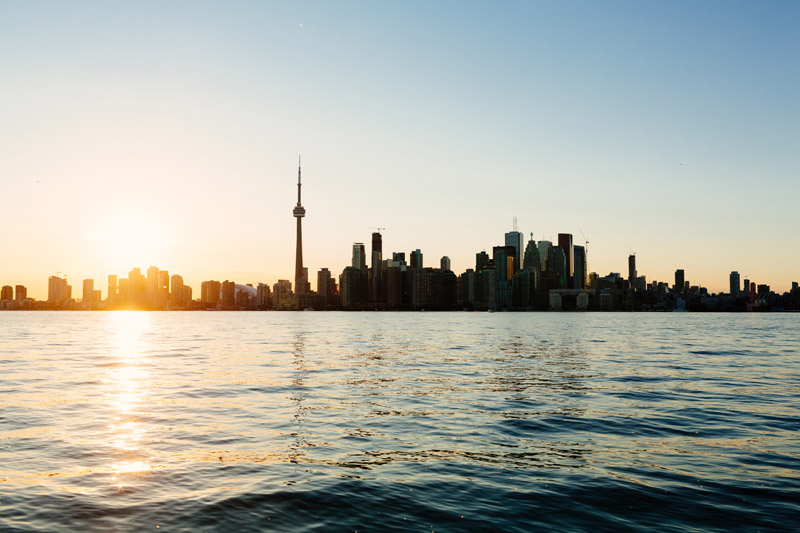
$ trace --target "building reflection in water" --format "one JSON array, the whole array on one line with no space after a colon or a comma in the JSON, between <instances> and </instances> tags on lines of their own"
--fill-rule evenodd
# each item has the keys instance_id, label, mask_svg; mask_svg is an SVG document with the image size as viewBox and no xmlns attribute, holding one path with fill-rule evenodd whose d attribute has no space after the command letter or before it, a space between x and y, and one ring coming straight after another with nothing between
<instances>
[{"instance_id":1,"label":"building reflection in water","mask_svg":"<svg viewBox=\"0 0 800 533\"><path fill-rule=\"evenodd\" d=\"M291 381L291 395L290 399L294 404L293 427L290 435L294 438L289 446L289 451L288 455L290 462L299 463L305 455L303 451L309 444L304 426L305 416L306 387L304 382L308 372L305 360L305 339L303 333L297 333L293 345L293 364L294 370Z\"/></svg>"},{"instance_id":2,"label":"building reflection in water","mask_svg":"<svg viewBox=\"0 0 800 533\"><path fill-rule=\"evenodd\" d=\"M110 454L113 462L108 465L112 475L113 485L122 490L125 485L125 474L149 471L151 466L148 458L141 448L147 430L140 414L144 398L148 395L149 371L147 367L149 348L145 335L151 327L150 313L140 312L124 312L120 311L108 314L108 329L113 349L108 366L108 371L103 381L106 391L106 403L110 413L106 445L111 448Z\"/></svg>"}]
</instances>

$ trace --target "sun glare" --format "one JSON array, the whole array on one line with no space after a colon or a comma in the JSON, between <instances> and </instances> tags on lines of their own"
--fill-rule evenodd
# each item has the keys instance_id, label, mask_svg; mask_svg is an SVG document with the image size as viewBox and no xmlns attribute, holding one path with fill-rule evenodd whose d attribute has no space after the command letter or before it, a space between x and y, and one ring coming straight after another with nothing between
<instances>
[{"instance_id":1,"label":"sun glare","mask_svg":"<svg viewBox=\"0 0 800 533\"><path fill-rule=\"evenodd\" d=\"M115 265L119 268L129 268L142 264L148 264L154 261L158 253L166 247L166 239L163 225L154 216L144 213L118 213L100 222L94 233L95 239L99 252L108 263Z\"/></svg>"}]
</instances>

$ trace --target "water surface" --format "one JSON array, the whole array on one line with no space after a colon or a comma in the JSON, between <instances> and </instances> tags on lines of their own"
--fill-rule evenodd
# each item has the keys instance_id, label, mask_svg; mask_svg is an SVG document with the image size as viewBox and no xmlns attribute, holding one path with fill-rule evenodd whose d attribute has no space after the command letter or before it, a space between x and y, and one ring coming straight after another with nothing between
<instances>
[{"instance_id":1,"label":"water surface","mask_svg":"<svg viewBox=\"0 0 800 533\"><path fill-rule=\"evenodd\" d=\"M583 530L792 530L800 523L800 379L800 315L708 314L444 313L0 312L0 531L60 530L333 531L528 531L539 528Z\"/></svg>"}]
</instances>

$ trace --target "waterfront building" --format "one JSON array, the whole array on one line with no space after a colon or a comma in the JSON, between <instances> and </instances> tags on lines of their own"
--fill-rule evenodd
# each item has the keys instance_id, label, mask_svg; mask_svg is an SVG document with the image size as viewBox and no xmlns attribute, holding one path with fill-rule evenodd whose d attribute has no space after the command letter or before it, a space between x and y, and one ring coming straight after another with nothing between
<instances>
[{"instance_id":1,"label":"waterfront building","mask_svg":"<svg viewBox=\"0 0 800 533\"><path fill-rule=\"evenodd\" d=\"M446 271L450 271L451 269L451 261L449 257L445 256L443 256L440 262L440 266L441 270Z\"/></svg>"},{"instance_id":2,"label":"waterfront building","mask_svg":"<svg viewBox=\"0 0 800 533\"><path fill-rule=\"evenodd\" d=\"M369 288L368 271L364 268L357 268L349 266L344 269L341 279L341 306L347 309L352 309L364 304L368 301Z\"/></svg>"},{"instance_id":3,"label":"waterfront building","mask_svg":"<svg viewBox=\"0 0 800 533\"><path fill-rule=\"evenodd\" d=\"M13 287L8 285L4 285L0 291L0 300L9 301L13 301Z\"/></svg>"},{"instance_id":4,"label":"waterfront building","mask_svg":"<svg viewBox=\"0 0 800 533\"><path fill-rule=\"evenodd\" d=\"M116 301L117 297L118 285L118 279L116 275L108 275L107 298L109 305L113 305Z\"/></svg>"}]
</instances>

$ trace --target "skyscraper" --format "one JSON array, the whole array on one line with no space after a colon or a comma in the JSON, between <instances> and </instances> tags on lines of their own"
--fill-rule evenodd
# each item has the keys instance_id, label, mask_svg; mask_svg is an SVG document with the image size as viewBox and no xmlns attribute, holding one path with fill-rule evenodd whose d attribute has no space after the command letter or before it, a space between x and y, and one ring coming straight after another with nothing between
<instances>
[{"instance_id":1,"label":"skyscraper","mask_svg":"<svg viewBox=\"0 0 800 533\"><path fill-rule=\"evenodd\" d=\"M564 282L566 287L571 287L573 283L574 267L573 236L570 234L558 233L558 247L564 251L565 261L565 278Z\"/></svg>"},{"instance_id":2,"label":"skyscraper","mask_svg":"<svg viewBox=\"0 0 800 533\"><path fill-rule=\"evenodd\" d=\"M676 292L682 293L684 291L685 279L685 274L683 269L677 269L675 272L675 284L674 288Z\"/></svg>"},{"instance_id":3,"label":"skyscraper","mask_svg":"<svg viewBox=\"0 0 800 533\"><path fill-rule=\"evenodd\" d=\"M441 259L440 264L441 270L446 271L450 271L451 269L451 262L449 257L445 256L444 255Z\"/></svg>"},{"instance_id":4,"label":"skyscraper","mask_svg":"<svg viewBox=\"0 0 800 533\"><path fill-rule=\"evenodd\" d=\"M629 272L628 275L628 280L631 287L633 286L637 277L636 262L636 258L635 254L630 254L628 260L628 268Z\"/></svg>"},{"instance_id":5,"label":"skyscraper","mask_svg":"<svg viewBox=\"0 0 800 533\"><path fill-rule=\"evenodd\" d=\"M737 271L732 271L730 274L730 293L733 298L738 298L740 295L741 285L740 276Z\"/></svg>"},{"instance_id":6,"label":"skyscraper","mask_svg":"<svg viewBox=\"0 0 800 533\"><path fill-rule=\"evenodd\" d=\"M372 238L371 261L370 279L371 281L371 287L370 291L371 297L371 301L377 302L383 300L381 277L382 243L382 235L378 232L372 232Z\"/></svg>"},{"instance_id":7,"label":"skyscraper","mask_svg":"<svg viewBox=\"0 0 800 533\"><path fill-rule=\"evenodd\" d=\"M297 221L296 236L297 234L296 249L295 289L298 294L304 294L309 292L308 287L308 282L304 275L302 249L302 219L305 215L305 210L302 206L301 201L301 173L300 158L298 158L298 184L297 182L298 193L297 204L293 210L293 215Z\"/></svg>"},{"instance_id":8,"label":"skyscraper","mask_svg":"<svg viewBox=\"0 0 800 533\"><path fill-rule=\"evenodd\" d=\"M574 265L573 288L576 289L584 289L586 285L587 271L586 250L584 246L575 245L573 246L574 256Z\"/></svg>"},{"instance_id":9,"label":"skyscraper","mask_svg":"<svg viewBox=\"0 0 800 533\"><path fill-rule=\"evenodd\" d=\"M513 246L516 251L514 255L514 271L519 270L521 263L521 256L523 249L523 234L518 231L516 217L514 217L513 230L505 234L505 247ZM511 272L512 276L513 272Z\"/></svg>"},{"instance_id":10,"label":"skyscraper","mask_svg":"<svg viewBox=\"0 0 800 533\"><path fill-rule=\"evenodd\" d=\"M366 269L365 247L363 243L354 243L353 246L352 258L352 262L351 266L356 269Z\"/></svg>"}]
</instances>

